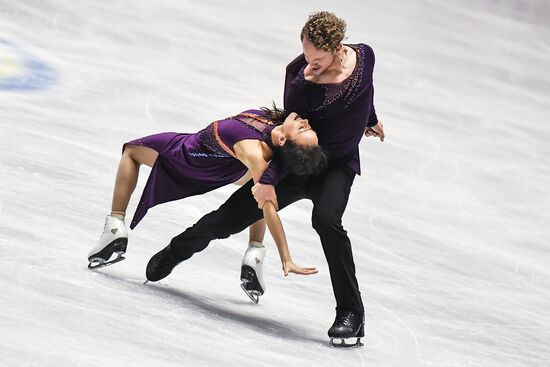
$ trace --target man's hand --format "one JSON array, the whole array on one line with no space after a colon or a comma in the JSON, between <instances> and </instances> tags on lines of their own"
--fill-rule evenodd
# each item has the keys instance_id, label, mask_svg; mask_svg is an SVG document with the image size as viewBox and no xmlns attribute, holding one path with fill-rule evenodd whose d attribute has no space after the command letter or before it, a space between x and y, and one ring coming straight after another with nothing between
<instances>
[{"instance_id":1,"label":"man's hand","mask_svg":"<svg viewBox=\"0 0 550 367\"><path fill-rule=\"evenodd\" d=\"M266 201L270 201L274 204L276 209L278 210L278 205L276 193L273 185L262 184L260 183L256 183L251 190L254 197L258 204L258 208L262 209Z\"/></svg>"},{"instance_id":2,"label":"man's hand","mask_svg":"<svg viewBox=\"0 0 550 367\"><path fill-rule=\"evenodd\" d=\"M365 131L365 136L368 137L374 136L375 137L379 137L382 142L384 141L385 136L383 128L383 125L381 121L378 121L378 122L375 126L366 128Z\"/></svg>"}]
</instances>

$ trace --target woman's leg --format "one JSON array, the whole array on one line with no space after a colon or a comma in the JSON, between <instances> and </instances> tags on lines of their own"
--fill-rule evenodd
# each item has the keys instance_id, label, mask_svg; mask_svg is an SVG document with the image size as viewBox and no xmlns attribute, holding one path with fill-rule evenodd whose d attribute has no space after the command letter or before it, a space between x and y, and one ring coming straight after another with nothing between
<instances>
[{"instance_id":1,"label":"woman's leg","mask_svg":"<svg viewBox=\"0 0 550 367\"><path fill-rule=\"evenodd\" d=\"M249 227L249 243L251 244L255 243L262 244L263 242L266 230L266 226L265 221L264 219L260 219L254 223Z\"/></svg>"},{"instance_id":2,"label":"woman's leg","mask_svg":"<svg viewBox=\"0 0 550 367\"><path fill-rule=\"evenodd\" d=\"M249 239L248 246L242 259L241 272L241 287L254 303L258 303L260 295L263 295L266 290L266 286L263 275L263 265L266 253L266 249L263 245L263 240L265 235L266 227L265 219L260 219L249 226Z\"/></svg>"},{"instance_id":3,"label":"woman's leg","mask_svg":"<svg viewBox=\"0 0 550 367\"><path fill-rule=\"evenodd\" d=\"M148 147L137 145L126 145L119 164L115 182L112 203L112 214L124 217L131 195L135 189L137 184L140 165L143 164L152 167L158 156L158 152Z\"/></svg>"},{"instance_id":4,"label":"woman's leg","mask_svg":"<svg viewBox=\"0 0 550 367\"><path fill-rule=\"evenodd\" d=\"M112 203L112 209L111 214L107 216L102 234L96 244L90 251L88 255L89 265L91 269L108 265L124 260L123 255L126 251L128 240L128 235L124 220L125 213L132 193L136 187L140 165L145 164L152 167L159 154L154 150L145 146L127 144L124 149L119 165L116 177ZM118 254L116 258L111 259L114 253Z\"/></svg>"}]
</instances>

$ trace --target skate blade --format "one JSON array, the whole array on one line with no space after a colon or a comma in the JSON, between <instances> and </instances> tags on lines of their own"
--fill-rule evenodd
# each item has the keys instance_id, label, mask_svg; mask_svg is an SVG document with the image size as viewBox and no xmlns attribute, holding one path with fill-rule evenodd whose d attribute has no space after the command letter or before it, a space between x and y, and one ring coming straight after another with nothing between
<instances>
[{"instance_id":1,"label":"skate blade","mask_svg":"<svg viewBox=\"0 0 550 367\"><path fill-rule=\"evenodd\" d=\"M356 348L364 346L363 342L362 344L360 339L362 338L358 337L355 343L348 343L347 340L350 339L354 339L352 338L335 338L331 337L330 340L330 346L336 348Z\"/></svg>"},{"instance_id":2,"label":"skate blade","mask_svg":"<svg viewBox=\"0 0 550 367\"><path fill-rule=\"evenodd\" d=\"M91 259L88 265L88 268L92 270L102 268L116 263L121 261L125 259L125 258L122 253L118 253L118 257L110 261L105 261L104 259L100 258Z\"/></svg>"},{"instance_id":3,"label":"skate blade","mask_svg":"<svg viewBox=\"0 0 550 367\"><path fill-rule=\"evenodd\" d=\"M251 300L253 303L258 304L260 295L261 295L259 291L251 290L247 290L245 287L245 283L243 283L242 282L241 287L243 290Z\"/></svg>"}]
</instances>

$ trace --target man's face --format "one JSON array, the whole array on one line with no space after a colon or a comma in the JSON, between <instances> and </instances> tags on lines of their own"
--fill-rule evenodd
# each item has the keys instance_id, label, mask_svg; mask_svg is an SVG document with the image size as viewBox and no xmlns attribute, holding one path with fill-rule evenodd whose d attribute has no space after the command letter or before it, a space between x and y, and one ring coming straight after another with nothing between
<instances>
[{"instance_id":1,"label":"man's face","mask_svg":"<svg viewBox=\"0 0 550 367\"><path fill-rule=\"evenodd\" d=\"M316 76L320 75L324 72L333 64L335 57L335 53L316 48L310 40L304 37L302 42L303 46L303 52L307 62L309 64L311 72Z\"/></svg>"}]
</instances>

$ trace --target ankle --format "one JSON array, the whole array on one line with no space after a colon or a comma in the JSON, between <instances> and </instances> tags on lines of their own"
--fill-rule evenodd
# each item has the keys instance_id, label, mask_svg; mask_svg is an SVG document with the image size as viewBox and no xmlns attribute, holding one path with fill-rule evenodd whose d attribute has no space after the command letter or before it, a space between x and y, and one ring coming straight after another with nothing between
<instances>
[{"instance_id":1,"label":"ankle","mask_svg":"<svg viewBox=\"0 0 550 367\"><path fill-rule=\"evenodd\" d=\"M125 217L125 212L117 211L112 211L110 215L111 216L118 219L122 221L124 221Z\"/></svg>"},{"instance_id":2,"label":"ankle","mask_svg":"<svg viewBox=\"0 0 550 367\"><path fill-rule=\"evenodd\" d=\"M249 243L249 247L262 248L264 247L262 243L263 242L258 241L254 241L250 240Z\"/></svg>"}]
</instances>

